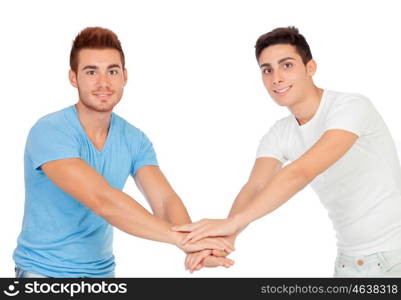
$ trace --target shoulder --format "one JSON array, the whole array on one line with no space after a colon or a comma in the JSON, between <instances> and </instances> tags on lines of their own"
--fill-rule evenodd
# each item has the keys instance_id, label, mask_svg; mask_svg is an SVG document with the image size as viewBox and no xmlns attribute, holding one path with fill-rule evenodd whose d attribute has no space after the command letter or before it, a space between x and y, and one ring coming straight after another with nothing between
<instances>
[{"instance_id":1,"label":"shoulder","mask_svg":"<svg viewBox=\"0 0 401 300\"><path fill-rule=\"evenodd\" d=\"M119 134L123 136L128 142L133 143L143 143L143 141L147 139L147 137L145 133L140 129L123 118L115 113L113 113L113 117L114 119L115 125L118 129Z\"/></svg>"},{"instance_id":2,"label":"shoulder","mask_svg":"<svg viewBox=\"0 0 401 300\"><path fill-rule=\"evenodd\" d=\"M368 118L377 118L378 113L376 109L373 104L368 97L358 93L345 93L339 92L327 91L327 97L325 106L324 110L327 117L330 118L334 116L342 118L348 116L352 118L359 116L362 118L370 117Z\"/></svg>"},{"instance_id":3,"label":"shoulder","mask_svg":"<svg viewBox=\"0 0 401 300\"><path fill-rule=\"evenodd\" d=\"M50 113L38 119L36 123L32 126L31 131L36 131L41 130L39 131L47 132L51 131L58 130L65 132L72 126L72 121L70 117L70 113L71 107L67 107L58 111Z\"/></svg>"},{"instance_id":4,"label":"shoulder","mask_svg":"<svg viewBox=\"0 0 401 300\"><path fill-rule=\"evenodd\" d=\"M261 142L261 144L269 143L273 141L278 141L291 135L294 129L294 121L292 115L288 115L288 116L280 119L275 122L262 137Z\"/></svg>"},{"instance_id":5,"label":"shoulder","mask_svg":"<svg viewBox=\"0 0 401 300\"><path fill-rule=\"evenodd\" d=\"M289 115L285 117L278 120L270 127L269 132L273 132L277 134L282 135L289 132L290 131L294 128L294 118L290 113Z\"/></svg>"},{"instance_id":6,"label":"shoulder","mask_svg":"<svg viewBox=\"0 0 401 300\"><path fill-rule=\"evenodd\" d=\"M368 105L372 105L372 104L369 98L364 95L357 93L349 93L325 90L328 100L329 104L333 107L340 105L351 105L357 104Z\"/></svg>"},{"instance_id":7,"label":"shoulder","mask_svg":"<svg viewBox=\"0 0 401 300\"><path fill-rule=\"evenodd\" d=\"M116 127L118 127L119 130L124 132L125 134L134 135L138 135L141 131L140 129L129 122L117 114L115 113L113 113L113 117Z\"/></svg>"}]
</instances>

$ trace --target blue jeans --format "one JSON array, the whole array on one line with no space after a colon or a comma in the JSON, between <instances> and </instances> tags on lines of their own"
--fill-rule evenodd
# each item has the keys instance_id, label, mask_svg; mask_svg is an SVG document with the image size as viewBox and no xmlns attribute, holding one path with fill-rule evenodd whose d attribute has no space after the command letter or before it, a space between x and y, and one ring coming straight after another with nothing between
<instances>
[{"instance_id":1,"label":"blue jeans","mask_svg":"<svg viewBox=\"0 0 401 300\"><path fill-rule=\"evenodd\" d=\"M348 256L342 253L338 253L335 264L335 270L334 277L401 277L401 248L395 250L380 252L369 255L355 256Z\"/></svg>"},{"instance_id":2,"label":"blue jeans","mask_svg":"<svg viewBox=\"0 0 401 300\"><path fill-rule=\"evenodd\" d=\"M26 271L25 271L20 268L16 266L15 269L16 278L51 278L51 277L39 274L33 273ZM113 278L115 277L114 273L108 278Z\"/></svg>"},{"instance_id":3,"label":"blue jeans","mask_svg":"<svg viewBox=\"0 0 401 300\"><path fill-rule=\"evenodd\" d=\"M16 278L50 278L50 277L43 275L33 273L26 271L23 270L18 267L15 267L15 274Z\"/></svg>"}]
</instances>

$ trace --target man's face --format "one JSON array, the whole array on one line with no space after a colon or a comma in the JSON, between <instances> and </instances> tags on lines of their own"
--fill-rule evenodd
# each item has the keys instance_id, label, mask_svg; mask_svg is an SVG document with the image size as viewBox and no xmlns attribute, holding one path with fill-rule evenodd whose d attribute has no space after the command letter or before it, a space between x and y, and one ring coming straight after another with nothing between
<instances>
[{"instance_id":1,"label":"man's face","mask_svg":"<svg viewBox=\"0 0 401 300\"><path fill-rule=\"evenodd\" d=\"M305 65L302 60L301 56L297 52L294 46L287 44L277 44L266 48L262 51L259 57L259 64L262 74L263 82L271 97L281 106L290 106L295 104L303 98L308 93L308 89L313 88L313 84L312 77L316 69L315 61L311 60Z\"/></svg>"},{"instance_id":2,"label":"man's face","mask_svg":"<svg viewBox=\"0 0 401 300\"><path fill-rule=\"evenodd\" d=\"M88 108L100 112L110 112L120 100L123 94L123 90L127 80L127 71L123 69L119 51L110 48L104 49L83 49L78 52L78 63L77 72L70 70L69 76L71 84L78 89L80 101Z\"/></svg>"}]
</instances>

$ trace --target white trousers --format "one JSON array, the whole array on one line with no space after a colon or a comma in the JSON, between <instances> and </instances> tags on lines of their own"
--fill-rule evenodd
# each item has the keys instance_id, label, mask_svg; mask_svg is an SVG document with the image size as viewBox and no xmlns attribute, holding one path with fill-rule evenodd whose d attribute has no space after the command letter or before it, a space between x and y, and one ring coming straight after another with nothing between
<instances>
[{"instance_id":1,"label":"white trousers","mask_svg":"<svg viewBox=\"0 0 401 300\"><path fill-rule=\"evenodd\" d=\"M335 268L334 277L401 277L401 247L400 249L375 253L370 255L358 256L355 257L346 255L341 253L338 253L335 264Z\"/></svg>"}]
</instances>

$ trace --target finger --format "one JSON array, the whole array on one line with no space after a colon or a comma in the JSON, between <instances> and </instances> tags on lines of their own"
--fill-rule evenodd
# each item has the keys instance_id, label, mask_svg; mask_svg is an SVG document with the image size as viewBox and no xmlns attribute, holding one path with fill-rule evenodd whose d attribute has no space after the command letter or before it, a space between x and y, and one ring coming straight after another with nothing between
<instances>
[{"instance_id":1,"label":"finger","mask_svg":"<svg viewBox=\"0 0 401 300\"><path fill-rule=\"evenodd\" d=\"M188 234L185 239L185 243L195 243L201 239L208 237L216 237L220 235L218 235L213 233L213 228L205 228L205 226L201 226L189 233ZM220 238L221 241L226 245L226 249L230 249L230 252L235 250L233 242L225 238Z\"/></svg>"},{"instance_id":2,"label":"finger","mask_svg":"<svg viewBox=\"0 0 401 300\"><path fill-rule=\"evenodd\" d=\"M198 265L195 270L195 271L199 271L203 266L203 264L201 263L199 264Z\"/></svg>"},{"instance_id":3,"label":"finger","mask_svg":"<svg viewBox=\"0 0 401 300\"><path fill-rule=\"evenodd\" d=\"M219 257L224 257L228 255L229 254L228 252L214 249L212 251L212 255Z\"/></svg>"},{"instance_id":4,"label":"finger","mask_svg":"<svg viewBox=\"0 0 401 300\"><path fill-rule=\"evenodd\" d=\"M181 242L183 245L187 243L194 243L207 236L201 235L199 234L203 231L201 231L198 229L195 230L187 234L183 240Z\"/></svg>"},{"instance_id":5,"label":"finger","mask_svg":"<svg viewBox=\"0 0 401 300\"><path fill-rule=\"evenodd\" d=\"M190 261L189 262L189 269L193 272L195 270L198 263L203 260L204 256L202 256L202 252L200 252L198 253L192 257Z\"/></svg>"},{"instance_id":6,"label":"finger","mask_svg":"<svg viewBox=\"0 0 401 300\"><path fill-rule=\"evenodd\" d=\"M212 251L210 250L203 250L201 251L195 252L190 255L186 261L187 269L193 269L195 268L197 264L201 263L202 260L206 257L210 255L211 255ZM196 262L197 261L199 262Z\"/></svg>"},{"instance_id":7,"label":"finger","mask_svg":"<svg viewBox=\"0 0 401 300\"><path fill-rule=\"evenodd\" d=\"M233 243L229 242L227 239L223 238L219 239L226 245L229 250L230 248L230 253L235 250Z\"/></svg>"},{"instance_id":8,"label":"finger","mask_svg":"<svg viewBox=\"0 0 401 300\"><path fill-rule=\"evenodd\" d=\"M197 255L192 258L190 262L190 268L194 270L196 269L196 268L204 259L205 258L210 255L211 251L202 251Z\"/></svg>"},{"instance_id":9,"label":"finger","mask_svg":"<svg viewBox=\"0 0 401 300\"><path fill-rule=\"evenodd\" d=\"M203 262L203 266L208 267L225 266L223 267L227 268L231 267L234 263L234 261L233 260L222 257L208 256Z\"/></svg>"},{"instance_id":10,"label":"finger","mask_svg":"<svg viewBox=\"0 0 401 300\"><path fill-rule=\"evenodd\" d=\"M171 230L175 231L179 231L190 232L200 227L201 226L200 221L192 223L191 223L180 225L175 225L171 227Z\"/></svg>"},{"instance_id":11,"label":"finger","mask_svg":"<svg viewBox=\"0 0 401 300\"><path fill-rule=\"evenodd\" d=\"M230 248L220 239L212 238L207 238L207 240L210 244L210 246L214 249L219 250L223 252L227 252L229 254L232 252Z\"/></svg>"},{"instance_id":12,"label":"finger","mask_svg":"<svg viewBox=\"0 0 401 300\"><path fill-rule=\"evenodd\" d=\"M214 258L214 263L217 264L219 265L217 266L222 266L226 268L227 268L231 267L234 263L235 262L230 259L229 259L222 257L214 257L213 260Z\"/></svg>"},{"instance_id":13,"label":"finger","mask_svg":"<svg viewBox=\"0 0 401 300\"><path fill-rule=\"evenodd\" d=\"M219 257L209 256L208 257L204 259L203 264L206 267L215 267L223 265Z\"/></svg>"},{"instance_id":14,"label":"finger","mask_svg":"<svg viewBox=\"0 0 401 300\"><path fill-rule=\"evenodd\" d=\"M187 242L192 244L197 242L202 239L210 236L208 230L206 229L207 230L200 228L198 229L193 231L189 233L188 234L186 237Z\"/></svg>"},{"instance_id":15,"label":"finger","mask_svg":"<svg viewBox=\"0 0 401 300\"><path fill-rule=\"evenodd\" d=\"M224 239L218 238L210 238L211 241L214 241L223 247L223 249L216 249L218 250L222 250L228 254L230 254L233 250L233 246Z\"/></svg>"},{"instance_id":16,"label":"finger","mask_svg":"<svg viewBox=\"0 0 401 300\"><path fill-rule=\"evenodd\" d=\"M197 256L199 256L199 252L197 253L193 253L195 254L191 255L190 259L189 259L187 264L188 268L188 271L189 269L192 274L193 270L193 267L192 267L194 259L196 259Z\"/></svg>"},{"instance_id":17,"label":"finger","mask_svg":"<svg viewBox=\"0 0 401 300\"><path fill-rule=\"evenodd\" d=\"M186 270L190 270L191 261L194 259L199 252L196 252L189 254L186 259L185 262L185 266Z\"/></svg>"},{"instance_id":18,"label":"finger","mask_svg":"<svg viewBox=\"0 0 401 300\"><path fill-rule=\"evenodd\" d=\"M193 254L188 254L185 259L185 270L188 270L188 263L190 259Z\"/></svg>"},{"instance_id":19,"label":"finger","mask_svg":"<svg viewBox=\"0 0 401 300\"><path fill-rule=\"evenodd\" d=\"M227 268L231 267L234 263L234 261L230 259L226 258L222 258L224 259L223 264L223 266Z\"/></svg>"}]
</instances>

